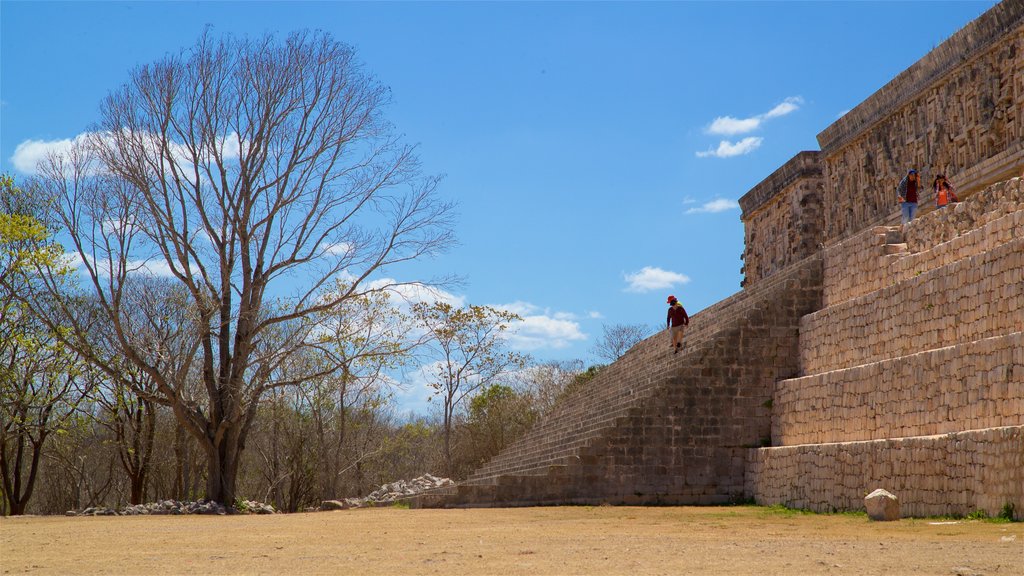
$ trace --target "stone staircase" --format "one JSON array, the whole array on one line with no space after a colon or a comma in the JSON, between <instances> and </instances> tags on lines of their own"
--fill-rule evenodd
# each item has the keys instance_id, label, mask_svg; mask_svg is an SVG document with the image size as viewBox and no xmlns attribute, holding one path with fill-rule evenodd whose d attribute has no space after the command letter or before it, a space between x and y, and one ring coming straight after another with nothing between
<instances>
[{"instance_id":1,"label":"stone staircase","mask_svg":"<svg viewBox=\"0 0 1024 576\"><path fill-rule=\"evenodd\" d=\"M584 503L642 504L647 503L723 503L743 498L745 451L769 442L772 386L777 379L797 374L797 330L800 317L821 306L821 259L814 257L692 316L682 352L673 355L667 333L661 332L638 344L581 389L563 399L533 429L454 488L418 500L417 506L495 506Z\"/></svg>"},{"instance_id":2,"label":"stone staircase","mask_svg":"<svg viewBox=\"0 0 1024 576\"><path fill-rule=\"evenodd\" d=\"M885 488L901 498L903 516L967 514L980 509L993 516L1012 504L1018 517L1024 514L1024 200L1020 178L990 186L955 206L929 213L906 227L875 227L824 249L823 308L800 320L800 376L778 382L773 401L772 447L749 451L747 492L759 502L825 511L863 508L863 496L876 488Z\"/></svg>"}]
</instances>

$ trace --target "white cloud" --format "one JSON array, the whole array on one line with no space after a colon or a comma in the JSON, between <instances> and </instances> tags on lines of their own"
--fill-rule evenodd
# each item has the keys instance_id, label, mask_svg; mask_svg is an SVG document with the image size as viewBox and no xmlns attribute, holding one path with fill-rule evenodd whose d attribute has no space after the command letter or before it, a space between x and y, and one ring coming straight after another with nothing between
<instances>
[{"instance_id":1,"label":"white cloud","mask_svg":"<svg viewBox=\"0 0 1024 576\"><path fill-rule=\"evenodd\" d=\"M31 175L37 174L39 164L52 154L66 155L76 144L84 142L87 138L87 134L80 134L73 139L47 140L27 140L18 144L10 160L16 170L24 174Z\"/></svg>"},{"instance_id":2,"label":"white cloud","mask_svg":"<svg viewBox=\"0 0 1024 576\"><path fill-rule=\"evenodd\" d=\"M335 256L344 256L353 250L352 244L344 242L337 243L328 243L323 246L323 250L325 254Z\"/></svg>"},{"instance_id":3,"label":"white cloud","mask_svg":"<svg viewBox=\"0 0 1024 576\"><path fill-rule=\"evenodd\" d=\"M800 96L787 97L784 101L765 113L746 118L739 119L731 116L717 117L706 130L709 134L729 136L748 133L758 129L765 120L787 115L799 109L804 102Z\"/></svg>"},{"instance_id":4,"label":"white cloud","mask_svg":"<svg viewBox=\"0 0 1024 576\"><path fill-rule=\"evenodd\" d=\"M755 150L761 145L763 138L759 137L747 137L740 141L735 143L730 142L726 140L721 141L716 149L710 149L706 151L696 153L697 157L711 157L724 158L747 154Z\"/></svg>"},{"instance_id":5,"label":"white cloud","mask_svg":"<svg viewBox=\"0 0 1024 576\"><path fill-rule=\"evenodd\" d=\"M705 203L699 207L691 208L686 211L686 214L703 213L717 213L740 208L737 202L733 200L723 199L716 199Z\"/></svg>"},{"instance_id":6,"label":"white cloud","mask_svg":"<svg viewBox=\"0 0 1024 576\"><path fill-rule=\"evenodd\" d=\"M405 309L415 303L424 303L445 302L456 307L462 307L466 305L466 297L456 295L439 288L418 283L400 284L398 280L391 278L381 278L366 283L367 289L385 290L395 305ZM344 282L351 282L355 278L344 272L339 279Z\"/></svg>"},{"instance_id":7,"label":"white cloud","mask_svg":"<svg viewBox=\"0 0 1024 576\"><path fill-rule=\"evenodd\" d=\"M799 109L799 108L803 103L803 99L798 96L796 97L789 97L762 116L763 119L767 119L779 117L787 115Z\"/></svg>"},{"instance_id":8,"label":"white cloud","mask_svg":"<svg viewBox=\"0 0 1024 576\"><path fill-rule=\"evenodd\" d=\"M588 337L581 331L576 314L568 312L552 312L528 302L517 301L507 304L491 305L491 307L515 313L521 317L523 321L513 323L507 333L507 339L511 347L524 351L543 349L561 349L569 346L575 341L584 340Z\"/></svg>"},{"instance_id":9,"label":"white cloud","mask_svg":"<svg viewBox=\"0 0 1024 576\"><path fill-rule=\"evenodd\" d=\"M604 317L602 313L598 311L590 311L587 313L587 317L591 319L603 319Z\"/></svg>"},{"instance_id":10,"label":"white cloud","mask_svg":"<svg viewBox=\"0 0 1024 576\"><path fill-rule=\"evenodd\" d=\"M648 266L635 273L625 274L624 277L628 284L626 291L643 293L655 290L669 288L688 283L691 280L686 275L653 267Z\"/></svg>"},{"instance_id":11,"label":"white cloud","mask_svg":"<svg viewBox=\"0 0 1024 576\"><path fill-rule=\"evenodd\" d=\"M539 307L530 303L521 301L516 301L508 304L490 305L493 308L504 310L511 312L520 316L526 316L539 311Z\"/></svg>"},{"instance_id":12,"label":"white cloud","mask_svg":"<svg viewBox=\"0 0 1024 576\"><path fill-rule=\"evenodd\" d=\"M86 132L69 139L45 140L26 140L18 144L11 158L12 163L19 172L30 175L37 174L39 164L52 154L65 155L75 146L84 143L97 134ZM238 133L232 132L220 138L217 144L222 158L226 160L239 159L241 144ZM172 157L178 162L186 165L190 163L193 155L183 143L171 142L169 145ZM140 134L145 144L155 151L159 147L162 140L157 134ZM111 133L102 133L103 140L109 141ZM205 155L207 151L203 150L200 154Z\"/></svg>"},{"instance_id":13,"label":"white cloud","mask_svg":"<svg viewBox=\"0 0 1024 576\"><path fill-rule=\"evenodd\" d=\"M582 332L579 325L576 321L565 318L563 314L557 313L553 315L543 314L522 316L523 320L512 325L508 332L507 339L511 347L519 350L526 351L542 349L557 349L566 348L576 341L584 340L588 337Z\"/></svg>"},{"instance_id":14,"label":"white cloud","mask_svg":"<svg viewBox=\"0 0 1024 576\"><path fill-rule=\"evenodd\" d=\"M747 133L757 129L761 125L761 120L756 117L744 119L738 119L728 116L716 118L711 124L707 130L708 133L712 134L729 136L739 134Z\"/></svg>"}]
</instances>

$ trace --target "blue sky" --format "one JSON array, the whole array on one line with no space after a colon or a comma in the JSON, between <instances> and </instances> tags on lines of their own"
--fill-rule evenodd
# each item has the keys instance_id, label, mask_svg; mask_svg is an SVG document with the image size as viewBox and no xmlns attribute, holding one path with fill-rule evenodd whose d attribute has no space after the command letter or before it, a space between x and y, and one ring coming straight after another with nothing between
<instances>
[{"instance_id":1,"label":"blue sky","mask_svg":"<svg viewBox=\"0 0 1024 576\"><path fill-rule=\"evenodd\" d=\"M673 292L693 314L739 290L743 232L736 200L798 152L817 149L816 134L992 5L991 1L951 2L366 3L332 2L30 2L2 0L0 16L0 170L27 177L34 153L84 132L96 118L100 99L127 79L129 69L191 45L208 24L215 33L259 35L305 28L322 29L354 47L366 68L393 91L387 115L409 143L416 143L426 172L445 175L440 194L459 204L458 246L443 257L393 273L407 277L454 273L467 280L451 294L463 302L509 307L527 318L514 344L541 359L592 359L590 352L603 324L663 322L665 296Z\"/></svg>"}]
</instances>

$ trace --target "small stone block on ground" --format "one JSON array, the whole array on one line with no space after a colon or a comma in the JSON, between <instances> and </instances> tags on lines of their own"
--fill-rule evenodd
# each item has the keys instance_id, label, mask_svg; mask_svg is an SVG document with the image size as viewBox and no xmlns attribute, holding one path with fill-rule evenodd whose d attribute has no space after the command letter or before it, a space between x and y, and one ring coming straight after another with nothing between
<instances>
[{"instance_id":1,"label":"small stone block on ground","mask_svg":"<svg viewBox=\"0 0 1024 576\"><path fill-rule=\"evenodd\" d=\"M883 489L876 489L867 496L864 500L867 513L871 520L880 521L894 521L900 519L900 509L898 497Z\"/></svg>"}]
</instances>

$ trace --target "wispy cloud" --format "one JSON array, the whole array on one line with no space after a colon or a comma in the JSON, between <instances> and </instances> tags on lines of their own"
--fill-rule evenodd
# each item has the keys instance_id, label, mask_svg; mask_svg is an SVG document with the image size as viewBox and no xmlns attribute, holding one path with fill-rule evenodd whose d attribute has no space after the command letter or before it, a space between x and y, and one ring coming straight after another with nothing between
<instances>
[{"instance_id":1,"label":"wispy cloud","mask_svg":"<svg viewBox=\"0 0 1024 576\"><path fill-rule=\"evenodd\" d=\"M765 120L787 115L799 109L803 102L801 97L797 96L788 98L765 113L742 119L729 116L718 117L707 127L707 133L717 135L731 136L748 133L758 129Z\"/></svg>"},{"instance_id":2,"label":"wispy cloud","mask_svg":"<svg viewBox=\"0 0 1024 576\"><path fill-rule=\"evenodd\" d=\"M393 278L379 278L366 284L367 289L385 291L392 305L406 312L416 303L423 303L432 304L436 302L444 302L456 307L462 307L466 305L466 298L452 293L435 286L431 286L419 283L403 283ZM351 283L355 278L347 272L343 272L337 278L344 283Z\"/></svg>"},{"instance_id":3,"label":"wispy cloud","mask_svg":"<svg viewBox=\"0 0 1024 576\"><path fill-rule=\"evenodd\" d=\"M656 267L647 266L637 272L625 274L624 277L627 283L626 291L644 293L655 290L669 288L688 283L691 279L683 274L666 270Z\"/></svg>"},{"instance_id":4,"label":"wispy cloud","mask_svg":"<svg viewBox=\"0 0 1024 576\"><path fill-rule=\"evenodd\" d=\"M567 312L553 312L524 301L516 301L508 304L491 305L491 307L512 312L520 316L523 321L512 324L507 334L507 340L512 348L523 351L529 351L541 349L559 349L569 347L573 342L587 339L587 335L582 332L575 314Z\"/></svg>"},{"instance_id":5,"label":"wispy cloud","mask_svg":"<svg viewBox=\"0 0 1024 576\"><path fill-rule=\"evenodd\" d=\"M70 138L51 140L26 140L18 144L10 160L17 171L29 175L37 175L40 164L52 155L66 157L74 147L87 144L92 138L99 136L101 140L109 142L113 140L110 132L86 132ZM194 152L182 143L171 142L168 147L174 161L184 166L196 161L203 162L209 161L208 150ZM237 133L232 132L220 138L217 143L220 157L226 161L239 158L242 144ZM136 139L153 151L157 151L162 144L162 140L158 135L149 133L135 133ZM160 160L164 161L163 154Z\"/></svg>"},{"instance_id":6,"label":"wispy cloud","mask_svg":"<svg viewBox=\"0 0 1024 576\"><path fill-rule=\"evenodd\" d=\"M735 136L749 133L759 129L766 120L785 116L799 109L804 100L798 96L786 98L783 102L778 104L768 111L764 113L745 118L738 118L731 116L723 116L715 118L706 129L706 133L721 136ZM750 136L737 141L721 140L716 148L696 152L696 156L700 158L726 158L748 154L760 147L763 142L763 138Z\"/></svg>"},{"instance_id":7,"label":"wispy cloud","mask_svg":"<svg viewBox=\"0 0 1024 576\"><path fill-rule=\"evenodd\" d=\"M709 157L726 158L735 156L748 154L759 148L764 139L760 137L747 137L740 141L734 143L726 140L720 141L718 147L701 152L696 152L696 156L702 158Z\"/></svg>"},{"instance_id":8,"label":"wispy cloud","mask_svg":"<svg viewBox=\"0 0 1024 576\"><path fill-rule=\"evenodd\" d=\"M799 107L803 104L803 100L800 96L787 98L768 112L762 115L762 119L769 119L787 115L799 109Z\"/></svg>"},{"instance_id":9,"label":"wispy cloud","mask_svg":"<svg viewBox=\"0 0 1024 576\"><path fill-rule=\"evenodd\" d=\"M748 133L757 129L761 123L761 118L754 118L739 119L727 116L716 118L707 129L707 133L711 134L732 136L733 135Z\"/></svg>"},{"instance_id":10,"label":"wispy cloud","mask_svg":"<svg viewBox=\"0 0 1024 576\"><path fill-rule=\"evenodd\" d=\"M19 172L28 175L33 175L37 173L39 164L52 154L67 155L75 145L84 143L89 135L81 134L72 139L44 140L37 140L29 139L18 144L10 160L15 169Z\"/></svg>"},{"instance_id":11,"label":"wispy cloud","mask_svg":"<svg viewBox=\"0 0 1024 576\"><path fill-rule=\"evenodd\" d=\"M725 199L716 199L705 203L699 207L690 208L685 212L686 214L707 213L717 213L740 208L737 201Z\"/></svg>"}]
</instances>

